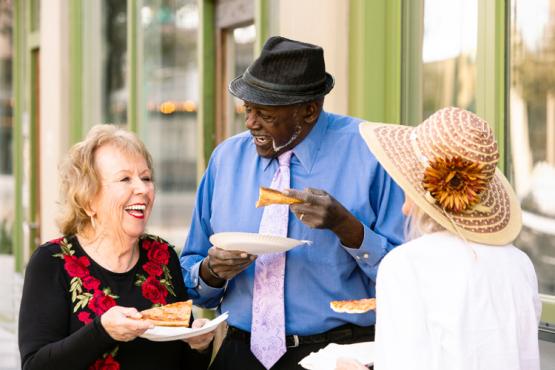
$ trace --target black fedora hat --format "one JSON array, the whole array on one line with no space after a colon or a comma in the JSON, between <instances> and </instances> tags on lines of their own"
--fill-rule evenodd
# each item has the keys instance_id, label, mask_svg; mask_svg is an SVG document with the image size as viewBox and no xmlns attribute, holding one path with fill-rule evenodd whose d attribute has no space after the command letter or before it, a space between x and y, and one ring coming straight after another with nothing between
<instances>
[{"instance_id":1,"label":"black fedora hat","mask_svg":"<svg viewBox=\"0 0 555 370\"><path fill-rule=\"evenodd\" d=\"M318 46L281 37L275 36L269 38L264 45L260 55L246 70L243 74L230 82L229 89L231 94L245 101L262 105L279 106L288 105L310 101L325 95L334 87L334 79L325 69L323 49Z\"/></svg>"}]
</instances>

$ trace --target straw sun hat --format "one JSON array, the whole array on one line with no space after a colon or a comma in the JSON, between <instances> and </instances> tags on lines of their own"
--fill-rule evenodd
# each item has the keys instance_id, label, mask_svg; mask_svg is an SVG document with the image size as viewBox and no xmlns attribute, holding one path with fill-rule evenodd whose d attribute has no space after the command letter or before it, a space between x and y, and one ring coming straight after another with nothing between
<instances>
[{"instance_id":1,"label":"straw sun hat","mask_svg":"<svg viewBox=\"0 0 555 370\"><path fill-rule=\"evenodd\" d=\"M471 241L493 245L503 245L512 242L521 230L521 212L519 203L510 185L502 173L496 167L499 155L493 132L487 123L476 115L460 108L448 107L437 111L416 127L365 122L360 125L360 132L370 149L385 169L416 205L446 229Z\"/></svg>"}]
</instances>

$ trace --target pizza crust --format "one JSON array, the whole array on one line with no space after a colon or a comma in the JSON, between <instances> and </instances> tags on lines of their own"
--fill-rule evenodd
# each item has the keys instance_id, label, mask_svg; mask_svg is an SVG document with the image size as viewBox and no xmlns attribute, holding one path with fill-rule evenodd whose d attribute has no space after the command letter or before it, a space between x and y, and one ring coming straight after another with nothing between
<instances>
[{"instance_id":1,"label":"pizza crust","mask_svg":"<svg viewBox=\"0 0 555 370\"><path fill-rule=\"evenodd\" d=\"M156 326L173 327L189 327L189 321L165 321L150 319L145 319L147 320Z\"/></svg>"},{"instance_id":2,"label":"pizza crust","mask_svg":"<svg viewBox=\"0 0 555 370\"><path fill-rule=\"evenodd\" d=\"M269 188L264 187L260 187L259 192L259 198L256 204L256 208L274 204L292 204L303 203L302 200L284 195L283 193L277 190Z\"/></svg>"},{"instance_id":3,"label":"pizza crust","mask_svg":"<svg viewBox=\"0 0 555 370\"><path fill-rule=\"evenodd\" d=\"M375 298L364 298L366 299L352 300L330 301L330 308L336 312L345 313L363 313L367 312L371 310L375 310L376 306L376 302Z\"/></svg>"},{"instance_id":4,"label":"pizza crust","mask_svg":"<svg viewBox=\"0 0 555 370\"><path fill-rule=\"evenodd\" d=\"M192 306L192 300L188 300L174 303L141 311L142 319L150 321L153 324L157 326L182 327L188 327L190 321Z\"/></svg>"}]
</instances>

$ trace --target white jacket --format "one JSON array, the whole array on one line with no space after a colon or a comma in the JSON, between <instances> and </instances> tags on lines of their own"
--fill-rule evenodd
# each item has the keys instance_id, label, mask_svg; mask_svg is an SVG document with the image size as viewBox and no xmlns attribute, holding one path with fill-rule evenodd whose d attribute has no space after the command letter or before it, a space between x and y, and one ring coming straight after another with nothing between
<instances>
[{"instance_id":1,"label":"white jacket","mask_svg":"<svg viewBox=\"0 0 555 370\"><path fill-rule=\"evenodd\" d=\"M538 329L541 307L538 295L537 278L531 261L523 252L511 245L503 246L488 246L464 241L448 232L440 232L424 236L396 248L387 255L380 264L377 280L377 309L375 370L458 370L534 370L539 369Z\"/></svg>"}]
</instances>

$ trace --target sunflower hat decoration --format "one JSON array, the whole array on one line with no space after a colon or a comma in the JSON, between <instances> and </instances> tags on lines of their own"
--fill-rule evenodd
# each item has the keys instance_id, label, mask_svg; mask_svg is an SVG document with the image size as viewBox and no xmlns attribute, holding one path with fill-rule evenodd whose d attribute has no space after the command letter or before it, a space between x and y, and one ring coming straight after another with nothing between
<instances>
[{"instance_id":1,"label":"sunflower hat decoration","mask_svg":"<svg viewBox=\"0 0 555 370\"><path fill-rule=\"evenodd\" d=\"M429 201L431 196L444 209L449 212L458 213L471 209L480 203L481 199L481 193L487 189L487 185L491 177L485 170L485 164L478 163L467 160L460 157L446 158L439 157L429 162L429 166L425 169L422 183L425 190L427 191L426 196Z\"/></svg>"},{"instance_id":2,"label":"sunflower hat decoration","mask_svg":"<svg viewBox=\"0 0 555 370\"><path fill-rule=\"evenodd\" d=\"M456 107L448 107L439 110L416 127L389 124L365 122L361 124L359 130L370 150L384 168L404 191L406 195L420 208L446 229L468 240L491 245L504 245L513 241L521 230L521 212L519 203L513 190L501 171L496 167L499 157L498 149L493 132L487 122L471 112Z\"/></svg>"}]
</instances>

